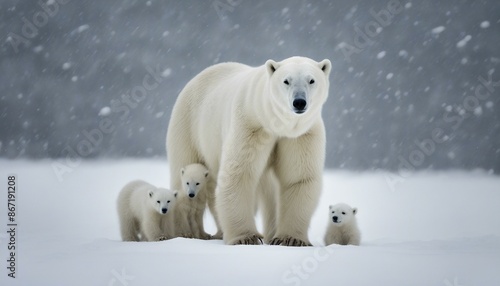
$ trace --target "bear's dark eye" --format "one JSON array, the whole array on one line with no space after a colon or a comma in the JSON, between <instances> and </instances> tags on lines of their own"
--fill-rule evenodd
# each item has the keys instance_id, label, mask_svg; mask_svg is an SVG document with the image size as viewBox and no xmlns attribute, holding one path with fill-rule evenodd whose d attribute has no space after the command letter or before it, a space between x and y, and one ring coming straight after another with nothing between
<instances>
[{"instance_id":1,"label":"bear's dark eye","mask_svg":"<svg viewBox=\"0 0 500 286\"><path fill-rule=\"evenodd\" d=\"M157 203L160 204L160 201L158 199Z\"/></svg>"},{"instance_id":2,"label":"bear's dark eye","mask_svg":"<svg viewBox=\"0 0 500 286\"><path fill-rule=\"evenodd\" d=\"M336 212L334 211L332 211L332 214Z\"/></svg>"},{"instance_id":3,"label":"bear's dark eye","mask_svg":"<svg viewBox=\"0 0 500 286\"><path fill-rule=\"evenodd\" d=\"M188 185L189 185L189 182L185 183Z\"/></svg>"},{"instance_id":4,"label":"bear's dark eye","mask_svg":"<svg viewBox=\"0 0 500 286\"><path fill-rule=\"evenodd\" d=\"M284 82L284 84L289 85L289 81L285 79Z\"/></svg>"},{"instance_id":5,"label":"bear's dark eye","mask_svg":"<svg viewBox=\"0 0 500 286\"><path fill-rule=\"evenodd\" d=\"M311 79L309 82L309 84L314 84L315 83L314 79Z\"/></svg>"},{"instance_id":6,"label":"bear's dark eye","mask_svg":"<svg viewBox=\"0 0 500 286\"><path fill-rule=\"evenodd\" d=\"M167 200L167 203L170 203L170 200Z\"/></svg>"},{"instance_id":7,"label":"bear's dark eye","mask_svg":"<svg viewBox=\"0 0 500 286\"><path fill-rule=\"evenodd\" d=\"M201 183L196 183L196 185L199 185Z\"/></svg>"},{"instance_id":8,"label":"bear's dark eye","mask_svg":"<svg viewBox=\"0 0 500 286\"><path fill-rule=\"evenodd\" d=\"M341 213L344 215L347 213L343 212Z\"/></svg>"}]
</instances>

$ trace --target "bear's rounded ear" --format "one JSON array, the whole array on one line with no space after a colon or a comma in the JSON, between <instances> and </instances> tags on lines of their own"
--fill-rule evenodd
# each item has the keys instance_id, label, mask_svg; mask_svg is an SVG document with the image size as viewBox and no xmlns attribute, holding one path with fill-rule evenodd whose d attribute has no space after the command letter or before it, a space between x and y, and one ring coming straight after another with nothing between
<instances>
[{"instance_id":1,"label":"bear's rounded ear","mask_svg":"<svg viewBox=\"0 0 500 286\"><path fill-rule=\"evenodd\" d=\"M353 214L356 215L357 213L357 208L353 208Z\"/></svg>"},{"instance_id":2,"label":"bear's rounded ear","mask_svg":"<svg viewBox=\"0 0 500 286\"><path fill-rule=\"evenodd\" d=\"M205 177L208 177L209 172L207 170L205 173Z\"/></svg>"},{"instance_id":3,"label":"bear's rounded ear","mask_svg":"<svg viewBox=\"0 0 500 286\"><path fill-rule=\"evenodd\" d=\"M178 191L174 191L174 197L177 198Z\"/></svg>"},{"instance_id":4,"label":"bear's rounded ear","mask_svg":"<svg viewBox=\"0 0 500 286\"><path fill-rule=\"evenodd\" d=\"M152 197L153 196L153 192L151 189L149 192L149 197Z\"/></svg>"},{"instance_id":5,"label":"bear's rounded ear","mask_svg":"<svg viewBox=\"0 0 500 286\"><path fill-rule=\"evenodd\" d=\"M333 207L333 205L330 205L329 207L330 211Z\"/></svg>"},{"instance_id":6,"label":"bear's rounded ear","mask_svg":"<svg viewBox=\"0 0 500 286\"><path fill-rule=\"evenodd\" d=\"M331 70L331 64L330 60L326 59L325 59L320 62L319 63L319 68L324 72L326 76L328 76Z\"/></svg>"},{"instance_id":7,"label":"bear's rounded ear","mask_svg":"<svg viewBox=\"0 0 500 286\"><path fill-rule=\"evenodd\" d=\"M267 60L265 64L266 68L267 71L270 76L276 71L279 65L278 63L272 60Z\"/></svg>"},{"instance_id":8,"label":"bear's rounded ear","mask_svg":"<svg viewBox=\"0 0 500 286\"><path fill-rule=\"evenodd\" d=\"M183 168L181 168L181 175L185 175L184 174L185 169Z\"/></svg>"}]
</instances>

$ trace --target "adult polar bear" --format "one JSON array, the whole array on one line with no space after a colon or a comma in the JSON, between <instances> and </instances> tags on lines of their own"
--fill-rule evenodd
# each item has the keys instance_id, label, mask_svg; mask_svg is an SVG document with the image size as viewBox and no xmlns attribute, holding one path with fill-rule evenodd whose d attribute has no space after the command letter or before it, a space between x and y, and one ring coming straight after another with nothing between
<instances>
[{"instance_id":1,"label":"adult polar bear","mask_svg":"<svg viewBox=\"0 0 500 286\"><path fill-rule=\"evenodd\" d=\"M257 231L254 216L257 196L264 215L264 242L275 245L302 246L310 245L307 234L310 221L320 196L325 153L325 132L321 113L322 107L328 96L330 61L326 59L320 62L302 57L292 57L279 62L269 60L261 67L251 67L237 63L222 63L207 68L191 80L180 93L172 112L167 135L167 150L171 173L171 189L181 190L181 181L177 171L188 164L201 163L208 167L212 178L208 185L208 205L216 220L219 232L223 230L223 238L226 244L260 244L262 236Z\"/></svg>"}]
</instances>

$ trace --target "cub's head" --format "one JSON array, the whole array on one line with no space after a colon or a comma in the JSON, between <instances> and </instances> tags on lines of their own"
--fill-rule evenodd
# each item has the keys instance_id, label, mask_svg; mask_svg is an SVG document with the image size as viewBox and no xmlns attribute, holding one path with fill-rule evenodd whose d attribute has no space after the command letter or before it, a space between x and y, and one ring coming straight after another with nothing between
<instances>
[{"instance_id":1,"label":"cub's head","mask_svg":"<svg viewBox=\"0 0 500 286\"><path fill-rule=\"evenodd\" d=\"M353 208L348 205L343 203L339 203L339 204L329 206L329 215L331 222L335 225L342 226L340 225L348 224L353 220L357 212L357 208Z\"/></svg>"},{"instance_id":2,"label":"cub's head","mask_svg":"<svg viewBox=\"0 0 500 286\"><path fill-rule=\"evenodd\" d=\"M281 108L285 111L297 115L304 115L310 113L320 113L321 108L328 96L329 82L329 76L331 69L331 62L327 59L317 62L311 59L303 57L291 57L280 62L276 62L272 60L268 60L265 65L270 81L270 91L273 102L275 108Z\"/></svg>"},{"instance_id":3,"label":"cub's head","mask_svg":"<svg viewBox=\"0 0 500 286\"><path fill-rule=\"evenodd\" d=\"M181 169L181 179L184 190L189 198L195 198L200 191L204 189L207 181L209 173L207 168L201 164L192 164L188 165Z\"/></svg>"},{"instance_id":4,"label":"cub's head","mask_svg":"<svg viewBox=\"0 0 500 286\"><path fill-rule=\"evenodd\" d=\"M149 198L149 202L151 207L161 214L167 214L167 212L172 210L175 204L177 197L177 191L172 191L168 189L162 188L155 188L157 189L152 189L148 191Z\"/></svg>"}]
</instances>

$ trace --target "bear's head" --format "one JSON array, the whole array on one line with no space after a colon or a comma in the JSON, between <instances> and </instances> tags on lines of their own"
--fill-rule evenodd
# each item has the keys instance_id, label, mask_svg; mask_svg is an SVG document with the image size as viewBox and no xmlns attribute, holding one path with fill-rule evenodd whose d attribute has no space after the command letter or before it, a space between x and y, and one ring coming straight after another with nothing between
<instances>
[{"instance_id":1,"label":"bear's head","mask_svg":"<svg viewBox=\"0 0 500 286\"><path fill-rule=\"evenodd\" d=\"M268 89L270 101L266 102L271 106L273 116L277 118L275 122L271 122L271 129L286 129L297 125L297 122L307 122L311 124L319 116L321 116L321 109L328 96L329 84L329 76L331 69L331 62L327 59L317 62L311 59L303 57L292 57L279 62L271 60L266 61L265 65L269 79ZM307 129L311 126L305 126L300 129ZM278 134L280 130L273 130Z\"/></svg>"},{"instance_id":2,"label":"bear's head","mask_svg":"<svg viewBox=\"0 0 500 286\"><path fill-rule=\"evenodd\" d=\"M168 189L162 188L155 188L148 191L150 206L159 213L164 215L170 210L172 210L175 204L177 197L177 191L172 191Z\"/></svg>"},{"instance_id":3,"label":"bear's head","mask_svg":"<svg viewBox=\"0 0 500 286\"><path fill-rule=\"evenodd\" d=\"M348 205L343 203L339 203L339 204L329 206L329 211L331 222L335 225L340 226L346 224L348 224L354 219L357 212L357 208L353 208Z\"/></svg>"},{"instance_id":4,"label":"bear's head","mask_svg":"<svg viewBox=\"0 0 500 286\"><path fill-rule=\"evenodd\" d=\"M201 164L191 164L181 169L181 178L182 184L187 196L192 199L196 197L201 189L203 190L208 179L209 172L205 166Z\"/></svg>"}]
</instances>

